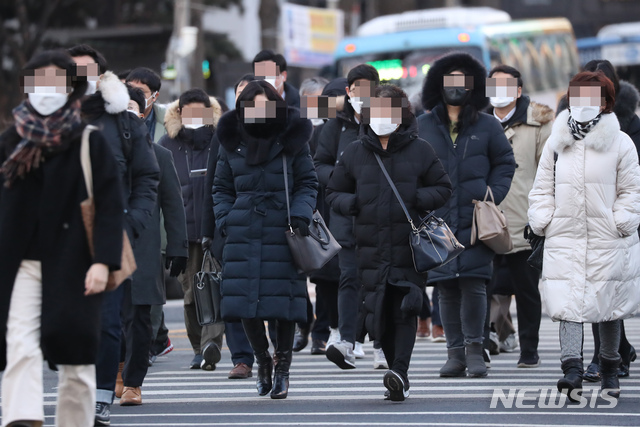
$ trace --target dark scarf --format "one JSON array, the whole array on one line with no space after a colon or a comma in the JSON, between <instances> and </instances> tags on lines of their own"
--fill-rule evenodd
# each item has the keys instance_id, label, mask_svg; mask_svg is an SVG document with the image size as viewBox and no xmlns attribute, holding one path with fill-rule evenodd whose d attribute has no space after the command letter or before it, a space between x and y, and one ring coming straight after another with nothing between
<instances>
[{"instance_id":1,"label":"dark scarf","mask_svg":"<svg viewBox=\"0 0 640 427\"><path fill-rule=\"evenodd\" d=\"M582 140L588 133L599 121L602 115L600 114L588 122L583 124L575 121L569 114L568 124L572 135L575 140Z\"/></svg>"},{"instance_id":2,"label":"dark scarf","mask_svg":"<svg viewBox=\"0 0 640 427\"><path fill-rule=\"evenodd\" d=\"M265 162L269 159L269 154L274 143L276 142L278 135L284 131L286 125L278 123L245 123L240 126L242 138L247 147L246 158L246 163L251 166L258 165Z\"/></svg>"},{"instance_id":3,"label":"dark scarf","mask_svg":"<svg viewBox=\"0 0 640 427\"><path fill-rule=\"evenodd\" d=\"M29 107L28 99L13 110L16 131L22 139L5 162L0 166L0 171L5 177L5 186L9 187L16 177L22 178L33 169L37 169L43 161L43 151L48 152L56 151L66 148L70 142L63 140L64 136L77 126L81 124L80 101L75 102L69 106L61 109L48 116L41 116L33 112Z\"/></svg>"}]
</instances>

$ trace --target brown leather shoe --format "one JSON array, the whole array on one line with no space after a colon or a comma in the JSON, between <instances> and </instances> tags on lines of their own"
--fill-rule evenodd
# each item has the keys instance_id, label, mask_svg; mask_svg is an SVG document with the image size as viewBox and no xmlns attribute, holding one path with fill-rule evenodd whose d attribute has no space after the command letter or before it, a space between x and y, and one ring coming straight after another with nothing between
<instances>
[{"instance_id":1,"label":"brown leather shoe","mask_svg":"<svg viewBox=\"0 0 640 427\"><path fill-rule=\"evenodd\" d=\"M21 421L16 421L9 424L8 425L7 427L42 427L44 422L40 421L20 420Z\"/></svg>"},{"instance_id":2,"label":"brown leather shoe","mask_svg":"<svg viewBox=\"0 0 640 427\"><path fill-rule=\"evenodd\" d=\"M120 406L129 406L140 405L142 404L141 391L141 387L129 387L125 386L122 396L120 399Z\"/></svg>"},{"instance_id":3,"label":"brown leather shoe","mask_svg":"<svg viewBox=\"0 0 640 427\"><path fill-rule=\"evenodd\" d=\"M432 342L446 342L445 333L442 325L432 325L431 338Z\"/></svg>"},{"instance_id":4,"label":"brown leather shoe","mask_svg":"<svg viewBox=\"0 0 640 427\"><path fill-rule=\"evenodd\" d=\"M124 362L120 362L119 365L118 371L115 388L115 395L117 398L121 398L123 393L124 386L123 381L122 374L124 366Z\"/></svg>"},{"instance_id":5,"label":"brown leather shoe","mask_svg":"<svg viewBox=\"0 0 640 427\"><path fill-rule=\"evenodd\" d=\"M428 318L423 320L421 319L418 320L417 335L417 337L424 338L428 337L430 334L430 322L431 320L432 319Z\"/></svg>"},{"instance_id":6,"label":"brown leather shoe","mask_svg":"<svg viewBox=\"0 0 640 427\"><path fill-rule=\"evenodd\" d=\"M244 363L237 363L234 367L229 373L228 378L231 379L244 379L252 377L252 367L251 367Z\"/></svg>"}]
</instances>

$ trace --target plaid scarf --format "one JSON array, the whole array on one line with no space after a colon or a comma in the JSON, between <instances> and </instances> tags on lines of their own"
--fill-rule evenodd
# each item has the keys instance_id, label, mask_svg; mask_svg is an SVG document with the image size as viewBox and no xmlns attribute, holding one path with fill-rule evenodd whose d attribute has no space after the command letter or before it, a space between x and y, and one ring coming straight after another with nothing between
<instances>
[{"instance_id":1,"label":"plaid scarf","mask_svg":"<svg viewBox=\"0 0 640 427\"><path fill-rule=\"evenodd\" d=\"M80 100L67 107L59 110L48 116L43 117L35 114L29 109L27 99L13 110L16 131L22 139L15 148L10 156L0 167L0 171L5 177L5 186L9 187L16 177L23 177L33 169L38 168L43 161L42 150L53 150L64 147L63 137L82 122L80 111Z\"/></svg>"},{"instance_id":2,"label":"plaid scarf","mask_svg":"<svg viewBox=\"0 0 640 427\"><path fill-rule=\"evenodd\" d=\"M600 114L590 121L584 124L577 122L569 114L568 124L572 135L575 140L582 140L587 134L599 121L602 115Z\"/></svg>"}]
</instances>

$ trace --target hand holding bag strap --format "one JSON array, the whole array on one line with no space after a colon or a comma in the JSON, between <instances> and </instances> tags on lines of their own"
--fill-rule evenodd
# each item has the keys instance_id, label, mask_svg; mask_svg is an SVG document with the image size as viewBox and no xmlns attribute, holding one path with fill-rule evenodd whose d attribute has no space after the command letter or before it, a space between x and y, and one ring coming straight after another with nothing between
<instances>
[{"instance_id":1,"label":"hand holding bag strap","mask_svg":"<svg viewBox=\"0 0 640 427\"><path fill-rule=\"evenodd\" d=\"M380 157L377 153L373 153L384 175L393 191L403 210L406 217L412 228L415 233L417 230L409 213L404 202L403 201L395 185L389 175Z\"/></svg>"}]
</instances>

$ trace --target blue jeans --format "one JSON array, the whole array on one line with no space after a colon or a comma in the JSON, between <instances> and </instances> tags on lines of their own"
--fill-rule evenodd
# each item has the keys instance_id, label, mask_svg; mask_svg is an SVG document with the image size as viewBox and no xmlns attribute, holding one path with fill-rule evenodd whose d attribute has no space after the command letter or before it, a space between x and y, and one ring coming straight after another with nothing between
<instances>
[{"instance_id":1,"label":"blue jeans","mask_svg":"<svg viewBox=\"0 0 640 427\"><path fill-rule=\"evenodd\" d=\"M442 281L437 283L439 292L440 314L448 348L458 348L473 343L482 343L484 338L484 327L487 308L486 283L484 279L474 278L460 278L451 280Z\"/></svg>"},{"instance_id":2,"label":"blue jeans","mask_svg":"<svg viewBox=\"0 0 640 427\"><path fill-rule=\"evenodd\" d=\"M250 367L254 364L254 357L253 350L247 338L241 322L237 321L238 322L225 322L225 331L227 344L229 348L234 366L240 363L244 363Z\"/></svg>"}]
</instances>

